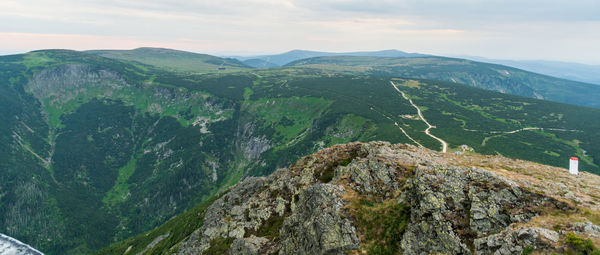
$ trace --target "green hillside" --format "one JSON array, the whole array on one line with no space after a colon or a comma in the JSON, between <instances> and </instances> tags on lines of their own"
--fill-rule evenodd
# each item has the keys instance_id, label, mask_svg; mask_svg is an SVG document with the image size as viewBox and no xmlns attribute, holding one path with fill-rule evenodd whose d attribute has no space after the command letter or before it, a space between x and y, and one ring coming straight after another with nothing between
<instances>
[{"instance_id":1,"label":"green hillside","mask_svg":"<svg viewBox=\"0 0 600 255\"><path fill-rule=\"evenodd\" d=\"M138 48L131 50L98 50L86 51L89 53L101 56L120 60L133 61L173 71L186 72L201 72L199 73L222 71L220 72L247 70L246 69L252 68L235 59L225 58L221 58L209 55L169 49L157 48Z\"/></svg>"},{"instance_id":2,"label":"green hillside","mask_svg":"<svg viewBox=\"0 0 600 255\"><path fill-rule=\"evenodd\" d=\"M439 138L448 144L448 153L457 152L464 143L475 150L464 153L496 154L565 167L569 156L580 156L582 170L599 173L600 144L600 110L509 95L448 82L350 74L295 67L227 72L198 73L176 72L143 64L76 51L52 50L0 57L0 178L5 181L0 188L0 230L48 254L87 254L115 242L149 230L223 191L247 176L266 175L297 160L301 156L338 143L381 140L397 143L409 143L437 150L443 149ZM426 135L427 123L436 126ZM428 123L418 116L419 109Z\"/></svg>"},{"instance_id":3,"label":"green hillside","mask_svg":"<svg viewBox=\"0 0 600 255\"><path fill-rule=\"evenodd\" d=\"M353 73L390 76L395 77L406 77L447 81L464 84L483 89L498 91L503 93L591 107L600 108L600 86L579 82L561 79L529 72L514 68L505 66L452 58L437 57L390 58L380 57L333 56L335 57L319 57L299 60L289 63L288 66L304 67L333 72Z\"/></svg>"}]
</instances>

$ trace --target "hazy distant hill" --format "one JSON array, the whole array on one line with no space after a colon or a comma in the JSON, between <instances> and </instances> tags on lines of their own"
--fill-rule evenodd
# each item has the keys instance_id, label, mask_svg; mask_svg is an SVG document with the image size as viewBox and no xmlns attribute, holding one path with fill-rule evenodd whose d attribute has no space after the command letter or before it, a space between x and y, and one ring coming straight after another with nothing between
<instances>
[{"instance_id":1,"label":"hazy distant hill","mask_svg":"<svg viewBox=\"0 0 600 255\"><path fill-rule=\"evenodd\" d=\"M251 58L253 59L250 59L242 61L244 64L252 67L259 68L264 68L279 67L280 65L275 64L265 60L256 58Z\"/></svg>"},{"instance_id":2,"label":"hazy distant hill","mask_svg":"<svg viewBox=\"0 0 600 255\"><path fill-rule=\"evenodd\" d=\"M281 54L257 56L251 57L235 57L238 59L243 61L248 65L255 67L267 67L282 66L296 60L315 57L326 56L360 56L383 57L423 57L428 55L413 53L408 53L396 50L388 50L365 52L346 52L340 53L299 50L293 50ZM272 64L264 64L268 62Z\"/></svg>"},{"instance_id":3,"label":"hazy distant hill","mask_svg":"<svg viewBox=\"0 0 600 255\"><path fill-rule=\"evenodd\" d=\"M209 55L169 49L157 48L138 48L131 50L98 50L86 51L89 53L115 59L133 61L174 71L193 72L207 72L221 69L223 71L232 70L237 71L251 68L235 59L227 58L222 58Z\"/></svg>"},{"instance_id":4,"label":"hazy distant hill","mask_svg":"<svg viewBox=\"0 0 600 255\"><path fill-rule=\"evenodd\" d=\"M475 87L497 91L504 93L591 107L600 108L600 86L542 75L506 66L472 61L463 59L440 57L425 57L403 58L377 57L333 56L319 57L299 60L286 64L290 66L311 68L336 72L384 75L389 76L407 77L448 81L465 84Z\"/></svg>"},{"instance_id":5,"label":"hazy distant hill","mask_svg":"<svg viewBox=\"0 0 600 255\"><path fill-rule=\"evenodd\" d=\"M600 85L600 65L590 65L575 63L555 61L535 60L510 60L490 59L481 57L469 56L461 56L461 58L469 59L481 62L491 63L504 65L542 74L561 78L571 80L595 84Z\"/></svg>"}]
</instances>

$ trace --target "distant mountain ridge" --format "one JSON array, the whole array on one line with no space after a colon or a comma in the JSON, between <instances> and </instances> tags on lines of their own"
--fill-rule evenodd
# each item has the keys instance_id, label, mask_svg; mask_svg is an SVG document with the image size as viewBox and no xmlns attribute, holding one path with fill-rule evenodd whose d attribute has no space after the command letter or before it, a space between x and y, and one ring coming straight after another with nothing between
<instances>
[{"instance_id":1,"label":"distant mountain ridge","mask_svg":"<svg viewBox=\"0 0 600 255\"><path fill-rule=\"evenodd\" d=\"M564 79L600 85L600 65L589 65L577 63L541 60L523 60L491 59L482 57L466 55L448 56L453 57L481 62L503 65ZM402 51L392 49L392 50L371 51L349 52L336 53L302 50L293 50L279 54L251 56L234 56L233 58L237 59L249 66L257 68L268 68L282 66L298 60L316 57L339 56L357 56L380 57L418 57L435 56L433 55L414 53L407 53Z\"/></svg>"},{"instance_id":2,"label":"distant mountain ridge","mask_svg":"<svg viewBox=\"0 0 600 255\"><path fill-rule=\"evenodd\" d=\"M119 60L134 61L140 63L167 69L172 71L189 72L203 72L219 70L223 71L232 70L243 70L251 68L236 59L228 58L222 58L210 55L170 49L143 47L130 50L91 50L85 52L92 54Z\"/></svg>"},{"instance_id":3,"label":"distant mountain ridge","mask_svg":"<svg viewBox=\"0 0 600 255\"><path fill-rule=\"evenodd\" d=\"M470 56L457 56L457 57L476 61L504 65L525 70L528 71L547 75L565 79L600 85L600 65L591 65L576 63L557 61L535 60L518 60L496 59L491 59L482 57Z\"/></svg>"},{"instance_id":4,"label":"distant mountain ridge","mask_svg":"<svg viewBox=\"0 0 600 255\"><path fill-rule=\"evenodd\" d=\"M392 49L391 50L371 51L349 52L343 52L339 53L299 50L294 50L279 54L247 57L234 57L237 59L250 66L261 68L268 67L282 66L294 61L307 58L327 56L359 56L382 57L422 57L430 55L415 53L409 53Z\"/></svg>"}]
</instances>

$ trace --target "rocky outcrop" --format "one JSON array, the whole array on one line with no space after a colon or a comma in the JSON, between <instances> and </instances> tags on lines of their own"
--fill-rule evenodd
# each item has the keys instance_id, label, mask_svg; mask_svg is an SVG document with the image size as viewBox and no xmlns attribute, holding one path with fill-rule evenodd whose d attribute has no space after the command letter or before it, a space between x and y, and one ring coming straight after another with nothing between
<instances>
[{"instance_id":1,"label":"rocky outcrop","mask_svg":"<svg viewBox=\"0 0 600 255\"><path fill-rule=\"evenodd\" d=\"M260 137L254 136L256 125L253 123L245 123L243 127L239 136L240 138L239 147L244 157L249 160L255 160L259 158L261 154L271 148L270 142L271 141L264 136Z\"/></svg>"},{"instance_id":2,"label":"rocky outcrop","mask_svg":"<svg viewBox=\"0 0 600 255\"><path fill-rule=\"evenodd\" d=\"M315 184L300 193L297 205L293 210L291 215L284 220L283 225L280 231L280 254L344 254L345 250L358 248L358 240L355 229L352 225L347 215L344 215L343 208L345 203L341 198L345 191L343 187L338 185L324 184Z\"/></svg>"},{"instance_id":3,"label":"rocky outcrop","mask_svg":"<svg viewBox=\"0 0 600 255\"><path fill-rule=\"evenodd\" d=\"M533 249L541 249L551 247L559 241L559 235L557 232L543 228L531 227L521 227L514 229L509 229L500 233L476 239L474 243L477 254L522 254L524 249L530 247Z\"/></svg>"},{"instance_id":4,"label":"rocky outcrop","mask_svg":"<svg viewBox=\"0 0 600 255\"><path fill-rule=\"evenodd\" d=\"M0 234L0 254L15 255L44 255L41 252L33 248L32 247L4 234Z\"/></svg>"},{"instance_id":5,"label":"rocky outcrop","mask_svg":"<svg viewBox=\"0 0 600 255\"><path fill-rule=\"evenodd\" d=\"M90 66L81 64L64 64L56 67L45 69L33 76L28 83L28 87L37 99L44 103L43 99L52 95L60 97L62 101L67 101L72 99L80 92L85 93L87 88L91 85L98 87L121 88L129 85L116 73L108 70L97 70Z\"/></svg>"},{"instance_id":6,"label":"rocky outcrop","mask_svg":"<svg viewBox=\"0 0 600 255\"><path fill-rule=\"evenodd\" d=\"M269 241L269 239L262 237L251 236L246 238L239 238L234 240L231 247L231 254L250 255L256 255L260 254L259 250L263 245Z\"/></svg>"},{"instance_id":7,"label":"rocky outcrop","mask_svg":"<svg viewBox=\"0 0 600 255\"><path fill-rule=\"evenodd\" d=\"M409 145L392 145L381 142L338 145L303 158L287 169L280 169L268 177L248 178L235 186L208 208L204 217L204 225L179 246L179 254L210 254L217 250L237 254L345 254L353 250L357 252L380 251L408 254L521 254L524 250L565 251L564 235L568 232L551 230L540 221L549 212L559 212L575 216L579 211L571 202L560 197L548 196L517 182L509 176L491 169L465 166L456 155L449 156ZM389 226L366 225L388 215L380 215L391 205L400 205L406 213L406 222L396 221ZM570 227L569 231L596 233L599 227L590 223L580 223ZM396 235L384 235L389 232Z\"/></svg>"}]
</instances>

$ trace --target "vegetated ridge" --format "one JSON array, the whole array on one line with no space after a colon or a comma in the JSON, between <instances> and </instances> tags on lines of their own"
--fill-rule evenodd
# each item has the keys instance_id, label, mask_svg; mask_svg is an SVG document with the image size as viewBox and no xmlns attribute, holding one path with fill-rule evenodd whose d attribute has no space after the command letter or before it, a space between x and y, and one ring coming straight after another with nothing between
<instances>
[{"instance_id":1,"label":"vegetated ridge","mask_svg":"<svg viewBox=\"0 0 600 255\"><path fill-rule=\"evenodd\" d=\"M399 254L548 254L552 253L573 254L595 254L600 252L600 194L597 188L600 183L600 176L586 173L574 176L564 169L496 156L464 155L445 154L409 145L373 142L336 145L303 158L287 168L280 169L266 177L250 177L231 188L228 192L217 197L209 207L205 205L173 219L165 226L100 250L98 254Z\"/></svg>"},{"instance_id":2,"label":"vegetated ridge","mask_svg":"<svg viewBox=\"0 0 600 255\"><path fill-rule=\"evenodd\" d=\"M129 50L96 50L86 51L89 53L105 57L122 60L139 62L140 63L167 69L172 71L191 72L199 72L230 71L237 71L249 69L250 67L235 59L229 58L221 58L209 55L169 49L157 48L150 48L146 47Z\"/></svg>"},{"instance_id":3,"label":"vegetated ridge","mask_svg":"<svg viewBox=\"0 0 600 255\"><path fill-rule=\"evenodd\" d=\"M529 72L514 68L500 65L484 63L461 59L431 56L427 57L397 58L381 57L333 56L329 57L318 57L294 61L286 65L290 66L312 68L334 72L382 75L387 76L416 78L449 81L509 94L591 107L600 108L600 86L591 84L567 80Z\"/></svg>"},{"instance_id":4,"label":"vegetated ridge","mask_svg":"<svg viewBox=\"0 0 600 255\"><path fill-rule=\"evenodd\" d=\"M359 52L344 52L340 53L311 51L303 50L294 50L280 54L246 57L234 57L240 60L247 65L259 68L283 66L291 62L308 58L326 56L359 56L382 57L425 57L425 54L413 53L407 53L402 51L396 50L369 51Z\"/></svg>"},{"instance_id":5,"label":"vegetated ridge","mask_svg":"<svg viewBox=\"0 0 600 255\"><path fill-rule=\"evenodd\" d=\"M503 65L521 69L528 71L565 79L600 85L600 65L591 65L578 63L557 61L535 60L516 60L494 59L490 59L481 57L469 56L458 57L461 58L468 59L476 61L490 63Z\"/></svg>"}]
</instances>

